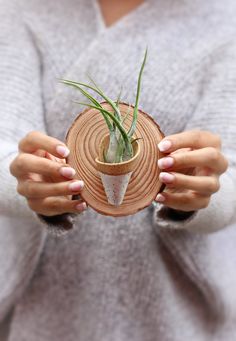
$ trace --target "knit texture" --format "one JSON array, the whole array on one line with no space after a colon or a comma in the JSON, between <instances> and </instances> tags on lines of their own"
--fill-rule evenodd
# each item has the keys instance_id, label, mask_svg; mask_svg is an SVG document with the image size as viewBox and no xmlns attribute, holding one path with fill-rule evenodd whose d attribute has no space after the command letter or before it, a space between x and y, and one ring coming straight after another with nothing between
<instances>
[{"instance_id":1,"label":"knit texture","mask_svg":"<svg viewBox=\"0 0 236 341\"><path fill-rule=\"evenodd\" d=\"M12 1L0 0L0 104L2 113L0 123L0 179L1 185L0 208L0 321L4 322L3 337L9 341L129 341L184 341L231 341L236 339L236 254L235 250L236 238L236 71L235 62L236 0L148 0L109 28L105 26L96 0L52 0ZM63 140L68 128L82 108L71 101L83 99L78 93L58 83L58 77L84 81L88 72L112 98L116 98L123 83L123 102L134 103L137 75L146 45L149 49L148 60L143 77L140 107L154 117L166 135L190 129L207 129L222 136L223 150L231 166L221 178L221 188L212 198L210 205L184 220L173 221L171 214L163 215L163 205L154 204L132 216L115 218L99 215L90 208L74 218L74 228L57 238L49 233L42 219L29 209L25 199L16 193L16 180L9 174L9 165L17 154L19 140L31 130L39 130Z\"/></svg>"}]
</instances>

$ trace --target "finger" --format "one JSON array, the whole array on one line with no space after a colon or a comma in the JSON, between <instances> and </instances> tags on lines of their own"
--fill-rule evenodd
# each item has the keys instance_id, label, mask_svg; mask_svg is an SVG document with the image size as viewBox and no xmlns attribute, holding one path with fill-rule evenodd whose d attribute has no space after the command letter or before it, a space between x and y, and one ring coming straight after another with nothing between
<instances>
[{"instance_id":1,"label":"finger","mask_svg":"<svg viewBox=\"0 0 236 341\"><path fill-rule=\"evenodd\" d=\"M57 157L56 157L51 154L47 152L45 152L45 158L46 158L53 161L61 163L66 163L66 160L65 159L61 159Z\"/></svg>"},{"instance_id":2,"label":"finger","mask_svg":"<svg viewBox=\"0 0 236 341\"><path fill-rule=\"evenodd\" d=\"M51 216L66 213L80 213L86 210L87 206L85 202L81 200L70 200L63 197L47 197L49 198L37 199L28 199L28 204L31 209L37 213L42 214L47 216Z\"/></svg>"},{"instance_id":3,"label":"finger","mask_svg":"<svg viewBox=\"0 0 236 341\"><path fill-rule=\"evenodd\" d=\"M164 205L177 210L187 211L185 212L193 211L205 208L209 205L210 200L210 196L206 196L198 194L194 192L188 191L190 192L182 193L172 193L164 192L160 194L158 194L155 200L155 201L163 203Z\"/></svg>"},{"instance_id":4,"label":"finger","mask_svg":"<svg viewBox=\"0 0 236 341\"><path fill-rule=\"evenodd\" d=\"M213 147L208 147L204 148L191 151L184 151L179 153L171 154L167 157L158 160L158 165L160 169L177 170L194 167L207 167L215 171L216 173L221 174L225 172L228 166L227 160L219 150Z\"/></svg>"},{"instance_id":5,"label":"finger","mask_svg":"<svg viewBox=\"0 0 236 341\"><path fill-rule=\"evenodd\" d=\"M220 186L219 177L215 176L194 176L186 175L181 173L177 173L171 172L172 173L161 172L159 176L160 181L164 183L169 187L167 188L184 189L188 189L204 194L211 194L217 192L220 188Z\"/></svg>"},{"instance_id":6,"label":"finger","mask_svg":"<svg viewBox=\"0 0 236 341\"><path fill-rule=\"evenodd\" d=\"M192 130L191 131L187 131L165 137L158 145L158 147L161 152L168 153L175 151L178 149L182 148L186 148L197 149L208 147L214 147L220 149L221 147L221 140L220 136L212 133L208 131Z\"/></svg>"},{"instance_id":7,"label":"finger","mask_svg":"<svg viewBox=\"0 0 236 341\"><path fill-rule=\"evenodd\" d=\"M26 181L19 181L17 188L17 192L21 195L27 198L44 198L54 196L63 196L70 195L81 192L84 186L84 182L80 180L54 183L41 182L37 182L29 180L24 180Z\"/></svg>"},{"instance_id":8,"label":"finger","mask_svg":"<svg viewBox=\"0 0 236 341\"><path fill-rule=\"evenodd\" d=\"M64 158L68 156L70 151L69 150L65 144L59 140L53 137L45 135L44 133L37 131L31 131L20 141L19 146L19 150L25 153L33 153L39 149L42 149L50 153L55 156L60 158Z\"/></svg>"},{"instance_id":9,"label":"finger","mask_svg":"<svg viewBox=\"0 0 236 341\"><path fill-rule=\"evenodd\" d=\"M76 171L68 165L56 162L30 154L24 153L20 153L15 159L12 163L10 167L11 174L19 178L23 178L29 173L35 173L49 177L56 181L65 181L65 178L72 179L75 175Z\"/></svg>"}]
</instances>

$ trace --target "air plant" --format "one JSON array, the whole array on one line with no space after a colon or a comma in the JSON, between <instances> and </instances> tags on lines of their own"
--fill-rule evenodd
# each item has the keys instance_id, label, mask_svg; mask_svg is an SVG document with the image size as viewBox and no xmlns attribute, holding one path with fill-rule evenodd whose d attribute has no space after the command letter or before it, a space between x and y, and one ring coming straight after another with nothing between
<instances>
[{"instance_id":1,"label":"air plant","mask_svg":"<svg viewBox=\"0 0 236 341\"><path fill-rule=\"evenodd\" d=\"M114 101L107 96L104 92L94 81L90 76L89 78L92 84L85 84L85 83L62 79L61 82L78 90L90 103L79 102L75 102L84 106L96 109L101 113L105 121L109 131L109 144L107 150L103 152L104 161L107 163L119 163L130 160L134 155L134 151L133 144L137 139L134 138L138 117L138 109L141 86L141 80L147 57L147 49L146 49L139 73L134 107L133 112L132 122L129 128L126 131L124 123L130 114L130 106L128 109L126 115L122 117L119 107L121 91L116 101ZM110 106L111 110L105 109L99 101L88 90L92 91L103 98Z\"/></svg>"}]
</instances>

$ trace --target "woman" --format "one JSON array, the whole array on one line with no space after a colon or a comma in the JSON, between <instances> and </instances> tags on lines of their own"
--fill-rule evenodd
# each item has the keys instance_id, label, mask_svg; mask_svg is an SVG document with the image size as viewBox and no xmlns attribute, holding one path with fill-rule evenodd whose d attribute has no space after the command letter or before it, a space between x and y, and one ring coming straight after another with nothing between
<instances>
[{"instance_id":1,"label":"woman","mask_svg":"<svg viewBox=\"0 0 236 341\"><path fill-rule=\"evenodd\" d=\"M236 318L235 218L236 108L235 92L236 86L235 1L171 0L123 0L117 1L99 0L38 0L17 2L1 0L0 40L1 104L1 197L0 312L3 338L12 341L65 341L130 340L140 341L219 340L230 341L236 338L235 322ZM80 200L71 200L71 196L79 194L83 187L83 179L74 181L75 171L64 161L69 152L64 142L66 131L81 108L72 104L74 93L58 84L57 78L85 79L88 71L115 99L122 83L125 91L122 100L133 103L137 72L146 45L149 53L142 84L141 107L159 123L167 137L158 146L167 155L158 162L161 169L160 180L167 185L166 190L156 198L156 203L132 216L116 218L99 215ZM52 231L64 234L59 238L53 236Z\"/></svg>"}]
</instances>

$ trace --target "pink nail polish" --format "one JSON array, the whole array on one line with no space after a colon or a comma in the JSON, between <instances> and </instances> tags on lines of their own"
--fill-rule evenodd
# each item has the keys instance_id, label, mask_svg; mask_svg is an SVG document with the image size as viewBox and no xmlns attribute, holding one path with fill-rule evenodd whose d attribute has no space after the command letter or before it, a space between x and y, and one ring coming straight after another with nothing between
<instances>
[{"instance_id":1,"label":"pink nail polish","mask_svg":"<svg viewBox=\"0 0 236 341\"><path fill-rule=\"evenodd\" d=\"M62 145L58 145L56 148L57 153L63 157L67 157L69 155L70 151L67 147Z\"/></svg>"},{"instance_id":2,"label":"pink nail polish","mask_svg":"<svg viewBox=\"0 0 236 341\"><path fill-rule=\"evenodd\" d=\"M71 191L80 191L84 186L84 182L80 180L79 181L75 181L75 182L69 184L69 186L68 186Z\"/></svg>"},{"instance_id":3,"label":"pink nail polish","mask_svg":"<svg viewBox=\"0 0 236 341\"><path fill-rule=\"evenodd\" d=\"M75 176L76 172L73 168L69 167L61 167L60 170L60 174L65 177L71 179Z\"/></svg>"},{"instance_id":4,"label":"pink nail polish","mask_svg":"<svg viewBox=\"0 0 236 341\"><path fill-rule=\"evenodd\" d=\"M164 202L165 201L165 197L161 194L158 194L156 198L154 199L159 202Z\"/></svg>"},{"instance_id":5,"label":"pink nail polish","mask_svg":"<svg viewBox=\"0 0 236 341\"><path fill-rule=\"evenodd\" d=\"M165 152L169 150L172 145L172 142L169 140L165 140L161 141L158 145L158 147L161 152Z\"/></svg>"},{"instance_id":6,"label":"pink nail polish","mask_svg":"<svg viewBox=\"0 0 236 341\"><path fill-rule=\"evenodd\" d=\"M75 208L79 211L81 212L85 210L87 207L86 203L84 202L82 203L81 203L77 205L76 206Z\"/></svg>"},{"instance_id":7,"label":"pink nail polish","mask_svg":"<svg viewBox=\"0 0 236 341\"><path fill-rule=\"evenodd\" d=\"M159 176L160 180L163 182L168 183L172 183L174 181L175 177L174 175L169 173L163 172L161 172Z\"/></svg>"},{"instance_id":8,"label":"pink nail polish","mask_svg":"<svg viewBox=\"0 0 236 341\"><path fill-rule=\"evenodd\" d=\"M174 162L174 159L171 157L166 157L158 160L158 164L159 168L163 169L168 168L172 166L173 166Z\"/></svg>"}]
</instances>

